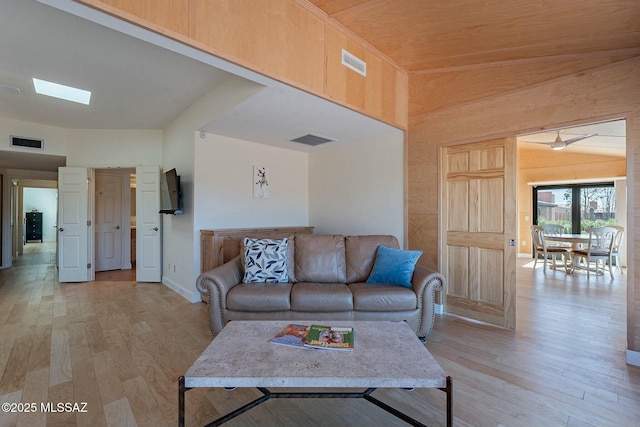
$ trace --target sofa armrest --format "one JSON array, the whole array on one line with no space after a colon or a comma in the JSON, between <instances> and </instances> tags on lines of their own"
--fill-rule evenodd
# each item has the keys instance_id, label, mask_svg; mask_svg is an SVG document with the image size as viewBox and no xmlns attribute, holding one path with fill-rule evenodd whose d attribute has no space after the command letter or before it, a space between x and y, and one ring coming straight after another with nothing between
<instances>
[{"instance_id":1,"label":"sofa armrest","mask_svg":"<svg viewBox=\"0 0 640 427\"><path fill-rule=\"evenodd\" d=\"M412 289L416 294L421 315L419 320L418 329L418 336L425 337L430 334L433 326L435 316L434 295L435 291L442 291L446 283L444 276L437 272L424 266L416 265L412 279Z\"/></svg>"},{"instance_id":2,"label":"sofa armrest","mask_svg":"<svg viewBox=\"0 0 640 427\"><path fill-rule=\"evenodd\" d=\"M199 292L208 296L208 315L209 325L213 336L215 336L221 331L224 326L224 318L223 314L226 309L226 295L230 289L242 281L243 273L240 257L239 255L226 263L199 275L196 282L196 286Z\"/></svg>"}]
</instances>

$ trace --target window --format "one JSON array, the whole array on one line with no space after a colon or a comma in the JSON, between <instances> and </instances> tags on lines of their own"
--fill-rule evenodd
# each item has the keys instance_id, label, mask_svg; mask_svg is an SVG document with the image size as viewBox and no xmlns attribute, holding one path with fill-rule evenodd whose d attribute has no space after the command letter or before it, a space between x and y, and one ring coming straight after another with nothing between
<instances>
[{"instance_id":1,"label":"window","mask_svg":"<svg viewBox=\"0 0 640 427\"><path fill-rule=\"evenodd\" d=\"M613 182L607 183L558 185L554 186L538 186L533 188L533 203L534 207L533 214L533 223L538 225L553 224L564 225L566 233L578 234L583 232L588 228L615 224L615 190Z\"/></svg>"}]
</instances>

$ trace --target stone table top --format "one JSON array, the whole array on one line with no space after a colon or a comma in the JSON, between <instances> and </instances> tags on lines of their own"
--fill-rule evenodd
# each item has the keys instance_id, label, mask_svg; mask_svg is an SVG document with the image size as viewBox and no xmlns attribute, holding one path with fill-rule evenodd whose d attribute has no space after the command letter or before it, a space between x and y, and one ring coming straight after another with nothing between
<instances>
[{"instance_id":1,"label":"stone table top","mask_svg":"<svg viewBox=\"0 0 640 427\"><path fill-rule=\"evenodd\" d=\"M198 387L302 387L427 388L441 388L446 386L446 374L416 335L405 322L380 321L297 321L232 321L227 324L188 370L185 375L185 386L189 388ZM289 323L308 325L313 324L354 328L355 346L353 351L296 348L268 343L272 338Z\"/></svg>"}]
</instances>

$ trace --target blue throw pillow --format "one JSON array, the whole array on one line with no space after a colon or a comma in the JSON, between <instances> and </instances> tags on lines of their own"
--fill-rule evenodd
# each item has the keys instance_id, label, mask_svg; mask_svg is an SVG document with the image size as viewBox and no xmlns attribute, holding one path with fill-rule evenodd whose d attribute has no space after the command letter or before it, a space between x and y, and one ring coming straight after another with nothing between
<instances>
[{"instance_id":1,"label":"blue throw pillow","mask_svg":"<svg viewBox=\"0 0 640 427\"><path fill-rule=\"evenodd\" d=\"M412 286L411 281L416 263L423 251L418 250L403 250L391 248L379 245L377 251L375 262L370 275L366 282L368 284L381 284L396 285L411 288Z\"/></svg>"}]
</instances>

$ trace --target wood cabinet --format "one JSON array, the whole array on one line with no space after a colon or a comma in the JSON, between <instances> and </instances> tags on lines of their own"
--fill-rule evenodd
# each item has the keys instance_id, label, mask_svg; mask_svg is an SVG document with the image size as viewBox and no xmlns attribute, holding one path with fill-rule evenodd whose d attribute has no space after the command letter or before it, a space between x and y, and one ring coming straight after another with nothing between
<instances>
[{"instance_id":1,"label":"wood cabinet","mask_svg":"<svg viewBox=\"0 0 640 427\"><path fill-rule=\"evenodd\" d=\"M30 212L26 213L25 238L27 242L34 241L38 241L43 242L43 231L42 212Z\"/></svg>"},{"instance_id":2,"label":"wood cabinet","mask_svg":"<svg viewBox=\"0 0 640 427\"><path fill-rule=\"evenodd\" d=\"M243 237L266 238L277 239L298 234L313 234L314 226L294 226L292 227L241 228L233 229L200 230L201 250L201 273L207 271L225 263L240 254Z\"/></svg>"}]
</instances>

